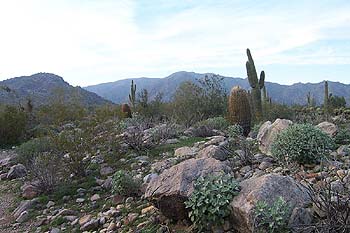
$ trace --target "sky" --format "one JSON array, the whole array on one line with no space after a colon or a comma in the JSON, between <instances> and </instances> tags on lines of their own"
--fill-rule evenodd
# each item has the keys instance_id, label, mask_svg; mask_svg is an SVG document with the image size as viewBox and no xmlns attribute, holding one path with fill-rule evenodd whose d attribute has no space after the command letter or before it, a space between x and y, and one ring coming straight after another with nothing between
<instances>
[{"instance_id":1,"label":"sky","mask_svg":"<svg viewBox=\"0 0 350 233\"><path fill-rule=\"evenodd\" d=\"M0 0L0 80L42 72L56 73L73 85L85 86L128 78L146 77L157 78L164 77L178 71L210 72L232 77L246 77L245 63L247 59L246 48L250 48L258 71L265 70L267 81L285 84L315 82L330 80L350 84L350 0L344 0L213 0L67 0Z\"/></svg>"}]
</instances>

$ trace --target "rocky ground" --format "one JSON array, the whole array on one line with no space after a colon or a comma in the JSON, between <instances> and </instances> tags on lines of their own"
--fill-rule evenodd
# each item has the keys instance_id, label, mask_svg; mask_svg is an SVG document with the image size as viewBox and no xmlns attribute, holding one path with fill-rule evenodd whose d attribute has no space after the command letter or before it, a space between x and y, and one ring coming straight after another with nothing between
<instances>
[{"instance_id":1,"label":"rocky ground","mask_svg":"<svg viewBox=\"0 0 350 233\"><path fill-rule=\"evenodd\" d=\"M309 205L310 201L300 184L305 181L315 186L325 178L329 180L334 188L342 188L342 180L350 180L350 153L348 145L342 146L332 153L334 160L318 165L284 167L270 156L270 146L276 135L291 124L289 120L278 120L273 123L265 123L260 129L257 140L260 148L252 154L252 161L245 165L240 158L244 150L228 151L227 146L229 139L224 133L216 131L215 136L203 137L181 136L167 140L146 154L128 153L123 158L115 158L97 153L91 159L96 166L91 176L82 180L76 180L61 186L53 195L41 195L35 191L35 187L27 182L25 169L12 159L15 155L12 151L6 151L0 154L0 232L102 232L188 232L191 228L183 202L193 191L193 183L199 176L221 172L232 174L241 185L241 192L230 204L233 211L223 226L213 230L215 232L250 232L252 224L251 216L255 203L259 200L270 202L280 196L295 207L289 224L310 224L317 210ZM140 195L126 197L111 194L111 177L120 167L132 171L134 178L142 181ZM318 126L327 133L334 136L336 129L336 125L324 123Z\"/></svg>"}]
</instances>

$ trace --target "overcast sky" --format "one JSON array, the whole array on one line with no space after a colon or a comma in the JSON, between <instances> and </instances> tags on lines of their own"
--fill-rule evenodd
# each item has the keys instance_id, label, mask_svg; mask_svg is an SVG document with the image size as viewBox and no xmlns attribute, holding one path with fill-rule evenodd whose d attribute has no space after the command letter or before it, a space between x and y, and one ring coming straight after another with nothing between
<instances>
[{"instance_id":1,"label":"overcast sky","mask_svg":"<svg viewBox=\"0 0 350 233\"><path fill-rule=\"evenodd\" d=\"M264 68L267 81L289 84L299 82L318 82L324 80L333 80L350 84L350 0L303 0L241 0L213 1L206 0L188 1L182 0L48 0L0 0L0 80L40 72L50 72L61 76L71 84L83 86L127 78L144 77L164 77L177 71L211 72L234 77L246 78L245 63L246 59L245 48L250 48L259 71Z\"/></svg>"}]
</instances>

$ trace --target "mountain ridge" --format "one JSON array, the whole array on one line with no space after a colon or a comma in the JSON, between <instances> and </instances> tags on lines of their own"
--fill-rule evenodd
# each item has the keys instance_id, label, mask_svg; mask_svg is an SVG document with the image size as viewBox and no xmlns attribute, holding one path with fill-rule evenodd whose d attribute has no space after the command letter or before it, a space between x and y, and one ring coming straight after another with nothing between
<instances>
[{"instance_id":1,"label":"mountain ridge","mask_svg":"<svg viewBox=\"0 0 350 233\"><path fill-rule=\"evenodd\" d=\"M199 73L183 71L180 71L163 78L149 78L145 77L124 79L113 82L103 83L95 85L91 85L83 88L99 95L115 103L122 103L128 101L127 97L129 92L131 79L137 84L137 92L144 88L148 90L151 99L159 92L163 92L165 101L169 101L175 92L180 83L184 81L191 81L196 83L198 79L205 77L207 75L211 76L216 74L210 73ZM307 100L306 96L309 91L314 97L318 105L323 104L324 90L324 82L312 83L295 83L291 85L281 84L270 82L265 82L268 93L274 102L276 102L290 105L295 104L306 104ZM330 92L338 96L344 96L348 104L350 104L350 84L328 81ZM238 85L245 89L249 90L250 88L247 78L231 77L217 75L223 78L226 90L229 91L232 86Z\"/></svg>"}]
</instances>

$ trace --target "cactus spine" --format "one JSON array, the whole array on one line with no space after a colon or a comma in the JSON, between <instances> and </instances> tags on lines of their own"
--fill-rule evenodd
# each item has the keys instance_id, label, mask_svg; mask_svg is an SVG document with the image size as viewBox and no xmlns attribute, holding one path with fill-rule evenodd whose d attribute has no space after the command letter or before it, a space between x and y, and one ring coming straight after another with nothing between
<instances>
[{"instance_id":1,"label":"cactus spine","mask_svg":"<svg viewBox=\"0 0 350 233\"><path fill-rule=\"evenodd\" d=\"M136 83L135 85L133 79L131 82L131 85L129 97L129 101L132 108L135 108L136 98Z\"/></svg>"},{"instance_id":2,"label":"cactus spine","mask_svg":"<svg viewBox=\"0 0 350 233\"><path fill-rule=\"evenodd\" d=\"M252 98L252 102L254 113L255 116L257 120L261 120L262 116L262 108L261 93L261 89L264 87L265 73L264 71L261 71L260 75L260 79L258 79L258 77L254 62L249 49L247 49L247 52L248 60L246 63L247 74L249 83L252 89L251 92Z\"/></svg>"},{"instance_id":3,"label":"cactus spine","mask_svg":"<svg viewBox=\"0 0 350 233\"><path fill-rule=\"evenodd\" d=\"M249 134L251 125L251 113L248 95L246 91L238 86L234 86L236 87L233 87L230 93L228 104L229 118L230 123L233 124L238 124L243 128L243 132L246 137Z\"/></svg>"}]
</instances>

